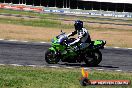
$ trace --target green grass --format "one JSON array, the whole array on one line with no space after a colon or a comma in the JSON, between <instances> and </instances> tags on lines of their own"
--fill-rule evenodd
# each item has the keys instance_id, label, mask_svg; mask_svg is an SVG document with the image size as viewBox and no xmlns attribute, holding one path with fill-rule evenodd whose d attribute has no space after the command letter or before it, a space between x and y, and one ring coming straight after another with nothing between
<instances>
[{"instance_id":1,"label":"green grass","mask_svg":"<svg viewBox=\"0 0 132 88\"><path fill-rule=\"evenodd\" d=\"M5 9L0 9L0 13L12 14L16 14L25 15L32 16L45 17L43 18L48 17L53 17L57 15L52 14L43 14L35 12L29 11L18 11Z\"/></svg>"},{"instance_id":2,"label":"green grass","mask_svg":"<svg viewBox=\"0 0 132 88\"><path fill-rule=\"evenodd\" d=\"M48 68L30 67L22 67L4 66L0 66L0 88L85 88L80 85L79 80L81 76L81 69L72 69L56 68ZM96 79L102 80L100 79L119 79L128 80L132 80L132 73L128 73L122 72L123 73L118 72L114 72L110 71L111 72L97 71L92 70L90 71L89 72L89 79L93 80L93 79L97 80ZM91 86L89 87L86 88L130 88L130 86L96 86Z\"/></svg>"},{"instance_id":3,"label":"green grass","mask_svg":"<svg viewBox=\"0 0 132 88\"><path fill-rule=\"evenodd\" d=\"M111 18L111 20L109 16L108 18L106 17L80 17L70 16L60 15L62 14L59 15L51 13L47 14L38 13L30 11L19 11L4 9L0 9L0 13L15 14L26 15L30 16L34 16L38 17L42 19L47 19L48 18L55 19L62 18L68 20L77 20L78 19L86 21L90 21L94 22L92 21L97 22L95 21L102 22L108 22L112 23L114 22L112 21L117 22L132 23L132 19L130 18L123 19L119 18Z\"/></svg>"},{"instance_id":4,"label":"green grass","mask_svg":"<svg viewBox=\"0 0 132 88\"><path fill-rule=\"evenodd\" d=\"M72 28L72 25L68 24L64 24L59 21L44 19L39 19L31 20L27 20L22 18L18 19L6 18L0 18L0 23L16 24L19 25L32 26L44 27L55 28L65 29Z\"/></svg>"},{"instance_id":5,"label":"green grass","mask_svg":"<svg viewBox=\"0 0 132 88\"><path fill-rule=\"evenodd\" d=\"M97 22L104 22L102 23L107 22L108 24L108 22L112 23L116 22L117 25L118 23L118 21L120 25L121 24L127 23L131 23L132 19L125 20L121 20L116 18L115 20L113 19L106 19L108 18L101 19L97 17L87 17L89 18L83 17L67 16L63 15L59 15L51 13L47 14L45 14L33 12L29 11L31 12L25 11L19 11L4 9L0 9L0 13L15 14L25 15L30 16L34 16L39 18L41 19L36 19L32 20L34 19L27 20L22 18L14 19L8 18L10 17L4 18L0 18L0 22L3 23L3 22L6 23L23 25L34 26L45 27L56 28L54 27L61 29L69 29L73 28L73 25L69 23L68 25L68 23L66 24L65 25L63 20L55 20L53 19L58 19L62 18L66 20L74 20L72 21L79 19L84 21ZM86 28L92 29L94 28L90 28L89 25L85 25ZM102 28L99 28L99 30L101 29L102 31ZM121 23L120 22L124 22L122 23Z\"/></svg>"},{"instance_id":6,"label":"green grass","mask_svg":"<svg viewBox=\"0 0 132 88\"><path fill-rule=\"evenodd\" d=\"M59 15L51 13L46 14L42 13L40 13L29 11L18 11L5 9L0 9L0 13L10 14L14 14L23 15L37 17L42 19L46 19L49 18L47 19L52 18L50 19L55 18L57 18L66 17L62 15Z\"/></svg>"}]
</instances>

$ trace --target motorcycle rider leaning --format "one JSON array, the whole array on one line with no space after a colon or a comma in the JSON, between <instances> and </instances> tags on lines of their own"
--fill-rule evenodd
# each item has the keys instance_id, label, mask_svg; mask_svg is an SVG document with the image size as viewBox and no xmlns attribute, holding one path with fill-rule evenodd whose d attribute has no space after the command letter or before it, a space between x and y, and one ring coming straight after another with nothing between
<instances>
[{"instance_id":1,"label":"motorcycle rider leaning","mask_svg":"<svg viewBox=\"0 0 132 88\"><path fill-rule=\"evenodd\" d=\"M78 34L78 38L74 41L68 44L68 46L70 46L75 45L74 49L75 47L75 51L81 50L87 47L88 47L91 42L91 39L89 34L87 30L87 28L86 30L83 26L83 21L77 20L77 22L76 20L74 24L75 30L76 31L74 31L71 33L70 33L67 35L68 37L73 36L76 34ZM80 44L81 45L77 46L78 42Z\"/></svg>"}]
</instances>

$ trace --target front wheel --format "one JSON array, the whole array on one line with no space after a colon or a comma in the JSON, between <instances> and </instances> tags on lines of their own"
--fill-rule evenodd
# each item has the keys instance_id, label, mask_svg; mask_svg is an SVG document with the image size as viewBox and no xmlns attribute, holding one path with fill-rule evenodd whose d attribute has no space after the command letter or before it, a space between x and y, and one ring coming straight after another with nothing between
<instances>
[{"instance_id":1,"label":"front wheel","mask_svg":"<svg viewBox=\"0 0 132 88\"><path fill-rule=\"evenodd\" d=\"M84 62L85 60L85 63L89 66L97 66L102 60L102 55L100 51L98 50L95 51L90 53L91 54L86 54L85 57Z\"/></svg>"},{"instance_id":2,"label":"front wheel","mask_svg":"<svg viewBox=\"0 0 132 88\"><path fill-rule=\"evenodd\" d=\"M45 61L49 64L57 64L59 61L60 60L57 56L54 51L48 50L47 50L45 54Z\"/></svg>"}]
</instances>

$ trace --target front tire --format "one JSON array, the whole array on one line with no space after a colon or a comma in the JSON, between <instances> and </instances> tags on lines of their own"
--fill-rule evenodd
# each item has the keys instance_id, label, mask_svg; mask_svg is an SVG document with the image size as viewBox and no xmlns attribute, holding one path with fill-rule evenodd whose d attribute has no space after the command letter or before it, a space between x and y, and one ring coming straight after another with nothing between
<instances>
[{"instance_id":1,"label":"front tire","mask_svg":"<svg viewBox=\"0 0 132 88\"><path fill-rule=\"evenodd\" d=\"M89 66L98 66L98 65L102 60L102 55L100 51L98 50L95 51L90 54L91 55L87 54L85 56L85 60L84 58L85 63Z\"/></svg>"},{"instance_id":2,"label":"front tire","mask_svg":"<svg viewBox=\"0 0 132 88\"><path fill-rule=\"evenodd\" d=\"M45 54L45 61L49 64L57 64L59 61L60 60L57 56L54 51L48 50L47 50Z\"/></svg>"}]
</instances>

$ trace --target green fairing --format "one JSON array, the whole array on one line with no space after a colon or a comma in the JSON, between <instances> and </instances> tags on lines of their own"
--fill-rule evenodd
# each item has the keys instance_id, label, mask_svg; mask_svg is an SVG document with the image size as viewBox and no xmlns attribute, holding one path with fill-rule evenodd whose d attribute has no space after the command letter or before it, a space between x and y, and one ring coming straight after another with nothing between
<instances>
[{"instance_id":1,"label":"green fairing","mask_svg":"<svg viewBox=\"0 0 132 88\"><path fill-rule=\"evenodd\" d=\"M103 41L101 40L96 40L95 42L94 40L94 45L97 45L102 44Z\"/></svg>"},{"instance_id":2,"label":"green fairing","mask_svg":"<svg viewBox=\"0 0 132 88\"><path fill-rule=\"evenodd\" d=\"M58 40L55 36L55 38L53 38L52 47L48 49L55 51L54 52L58 51L65 52L66 46L62 45L61 46L58 42ZM76 53L70 50L71 51L68 50L69 53L65 56L72 56L76 55Z\"/></svg>"},{"instance_id":3,"label":"green fairing","mask_svg":"<svg viewBox=\"0 0 132 88\"><path fill-rule=\"evenodd\" d=\"M64 45L60 45L58 42L58 39L56 37L52 40L54 40L54 42L52 42L52 46L51 49L53 50L54 48L54 51L58 50L59 51L63 51L66 47Z\"/></svg>"},{"instance_id":4,"label":"green fairing","mask_svg":"<svg viewBox=\"0 0 132 88\"><path fill-rule=\"evenodd\" d=\"M52 40L54 40L54 44L56 44L58 40L56 37Z\"/></svg>"},{"instance_id":5,"label":"green fairing","mask_svg":"<svg viewBox=\"0 0 132 88\"><path fill-rule=\"evenodd\" d=\"M74 56L78 54L74 52L70 49L66 51L65 49L62 54L63 54L63 58L75 57Z\"/></svg>"},{"instance_id":6,"label":"green fairing","mask_svg":"<svg viewBox=\"0 0 132 88\"><path fill-rule=\"evenodd\" d=\"M50 48L48 49L55 52L57 51L52 47Z\"/></svg>"}]
</instances>

